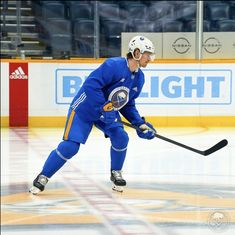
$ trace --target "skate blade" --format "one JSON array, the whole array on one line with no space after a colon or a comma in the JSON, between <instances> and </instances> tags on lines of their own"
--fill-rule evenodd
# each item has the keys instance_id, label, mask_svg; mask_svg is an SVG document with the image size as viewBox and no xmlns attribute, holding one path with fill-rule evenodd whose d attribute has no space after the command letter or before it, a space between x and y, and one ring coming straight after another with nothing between
<instances>
[{"instance_id":1,"label":"skate blade","mask_svg":"<svg viewBox=\"0 0 235 235\"><path fill-rule=\"evenodd\" d=\"M120 186L113 185L112 190L118 192L122 193L123 192L123 188L124 187Z\"/></svg>"},{"instance_id":2,"label":"skate blade","mask_svg":"<svg viewBox=\"0 0 235 235\"><path fill-rule=\"evenodd\" d=\"M29 191L31 193L34 195L37 195L40 191L41 193L41 190L34 186L32 186Z\"/></svg>"}]
</instances>

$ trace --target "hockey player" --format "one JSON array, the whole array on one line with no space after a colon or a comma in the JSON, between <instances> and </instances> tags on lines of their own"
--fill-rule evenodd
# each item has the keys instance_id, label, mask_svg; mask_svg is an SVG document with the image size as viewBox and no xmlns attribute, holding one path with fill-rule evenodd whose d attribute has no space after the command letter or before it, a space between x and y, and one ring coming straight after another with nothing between
<instances>
[{"instance_id":1,"label":"hockey player","mask_svg":"<svg viewBox=\"0 0 235 235\"><path fill-rule=\"evenodd\" d=\"M30 190L31 193L36 194L44 190L45 186L50 178L70 159L79 151L80 144L85 144L93 125L104 132L105 136L110 138L111 144L110 152L111 158L111 180L114 184L114 190L118 191L122 191L122 186L126 186L126 182L122 176L122 169L126 154L128 142L129 138L121 123L115 121L120 118L119 112L131 123L141 128L143 132L137 131L138 137L146 139L153 139L155 130L152 125L144 120L140 115L135 106L135 100L139 95L144 84L144 75L140 68L145 68L150 61L154 59L155 54L152 42L144 36L135 36L129 43L128 53L126 58L121 57L111 58L108 59L89 75L73 100L69 109L63 139L56 149L52 151L45 162L41 172L33 182L33 186Z\"/></svg>"}]
</instances>

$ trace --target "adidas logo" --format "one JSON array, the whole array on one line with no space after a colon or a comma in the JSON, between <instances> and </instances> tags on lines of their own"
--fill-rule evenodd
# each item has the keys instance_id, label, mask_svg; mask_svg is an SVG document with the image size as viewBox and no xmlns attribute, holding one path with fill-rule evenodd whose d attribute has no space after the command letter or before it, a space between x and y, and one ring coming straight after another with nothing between
<instances>
[{"instance_id":1,"label":"adidas logo","mask_svg":"<svg viewBox=\"0 0 235 235\"><path fill-rule=\"evenodd\" d=\"M15 71L11 73L10 78L11 79L28 79L28 75L25 74L22 68L23 67L18 67Z\"/></svg>"},{"instance_id":2,"label":"adidas logo","mask_svg":"<svg viewBox=\"0 0 235 235\"><path fill-rule=\"evenodd\" d=\"M137 92L139 90L137 89L139 88L136 87L132 88L132 89Z\"/></svg>"}]
</instances>

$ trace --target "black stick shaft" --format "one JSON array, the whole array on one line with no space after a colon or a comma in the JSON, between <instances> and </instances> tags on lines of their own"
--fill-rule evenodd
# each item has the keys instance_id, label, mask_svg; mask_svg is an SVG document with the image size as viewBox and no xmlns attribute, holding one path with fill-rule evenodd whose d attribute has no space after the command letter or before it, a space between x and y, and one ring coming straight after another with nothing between
<instances>
[{"instance_id":1,"label":"black stick shaft","mask_svg":"<svg viewBox=\"0 0 235 235\"><path fill-rule=\"evenodd\" d=\"M210 154L222 148L228 144L227 140L223 140L218 143L207 150L203 151L196 149L186 145L173 140L163 136L156 133L154 133L154 136L158 138L171 143L189 150L205 156ZM121 123L126 126L133 128L139 131L143 131L143 130L136 126L129 123L125 122L121 120L117 120L117 122Z\"/></svg>"}]
</instances>

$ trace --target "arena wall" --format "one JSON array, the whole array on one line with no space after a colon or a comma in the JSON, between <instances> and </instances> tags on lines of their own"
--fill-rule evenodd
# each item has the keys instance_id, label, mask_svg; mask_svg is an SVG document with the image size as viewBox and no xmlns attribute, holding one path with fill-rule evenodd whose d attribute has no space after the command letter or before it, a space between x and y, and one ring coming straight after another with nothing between
<instances>
[{"instance_id":1,"label":"arena wall","mask_svg":"<svg viewBox=\"0 0 235 235\"><path fill-rule=\"evenodd\" d=\"M234 83L235 75L235 60L203 60L199 62L196 60L161 60L150 64L143 70L145 77L145 84L140 97L136 101L140 113L157 126L235 126L235 87ZM9 112L12 108L9 100L16 98L16 92L9 92L12 85L17 80L20 85L23 81L28 78L28 125L32 127L59 127L65 124L66 116L69 105L73 97L91 71L98 67L105 59L81 59L75 60L2 60L1 65L1 126L9 126ZM16 68L15 73L19 67L24 76L25 72L21 70L25 63L28 66L27 77L17 76L12 72ZM23 95L23 90L20 86L17 90L18 95ZM20 114L22 111L20 103L15 110ZM10 69L14 64L14 69Z\"/></svg>"}]
</instances>

